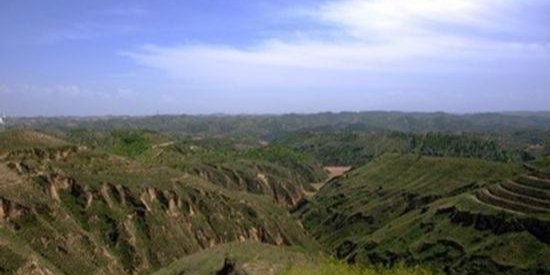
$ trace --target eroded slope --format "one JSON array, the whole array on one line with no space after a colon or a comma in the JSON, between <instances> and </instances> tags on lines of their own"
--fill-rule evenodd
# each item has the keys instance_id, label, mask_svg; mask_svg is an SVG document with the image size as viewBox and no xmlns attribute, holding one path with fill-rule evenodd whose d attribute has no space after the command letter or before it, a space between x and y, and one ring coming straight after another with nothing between
<instances>
[{"instance_id":1,"label":"eroded slope","mask_svg":"<svg viewBox=\"0 0 550 275\"><path fill-rule=\"evenodd\" d=\"M0 248L2 252L0 265L7 274L33 269L49 274L147 274L184 256L222 243L251 240L276 245L299 245L305 247L315 247L314 243L308 238L286 210L273 203L268 197L233 191L215 185L201 178L168 168L147 166L132 160L102 152L71 146L36 147L31 143L24 148L4 151L0 163Z\"/></svg>"}]
</instances>

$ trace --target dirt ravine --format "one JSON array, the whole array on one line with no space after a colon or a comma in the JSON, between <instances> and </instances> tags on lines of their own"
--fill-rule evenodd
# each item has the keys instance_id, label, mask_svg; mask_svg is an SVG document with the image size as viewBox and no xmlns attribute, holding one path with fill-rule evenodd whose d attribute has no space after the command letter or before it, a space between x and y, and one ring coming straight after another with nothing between
<instances>
[{"instance_id":1,"label":"dirt ravine","mask_svg":"<svg viewBox=\"0 0 550 275\"><path fill-rule=\"evenodd\" d=\"M306 197L310 197L314 195L319 190L328 182L335 178L343 176L346 173L353 167L349 166L326 166L328 167L324 167L324 169L327 173L328 175L327 179L323 182L317 183L312 183L312 186L317 190L314 192L306 192Z\"/></svg>"},{"instance_id":2,"label":"dirt ravine","mask_svg":"<svg viewBox=\"0 0 550 275\"><path fill-rule=\"evenodd\" d=\"M343 175L353 168L350 166L328 166L323 169L328 173L329 179L329 180L336 177L339 177Z\"/></svg>"}]
</instances>

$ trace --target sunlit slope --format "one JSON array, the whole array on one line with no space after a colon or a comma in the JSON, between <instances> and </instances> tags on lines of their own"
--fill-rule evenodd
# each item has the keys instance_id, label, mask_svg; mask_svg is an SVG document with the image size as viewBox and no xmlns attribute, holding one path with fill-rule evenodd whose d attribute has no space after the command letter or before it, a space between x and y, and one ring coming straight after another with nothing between
<instances>
[{"instance_id":1,"label":"sunlit slope","mask_svg":"<svg viewBox=\"0 0 550 275\"><path fill-rule=\"evenodd\" d=\"M201 178L172 169L154 166L147 166L133 160L103 152L74 147L35 147L31 142L24 147L33 149L18 149L6 152L0 160L0 265L5 273L22 272L28 268L58 274L147 274L182 257L219 244L249 240L284 246L318 247L306 235L284 208L278 206L268 197L233 191L213 184Z\"/></svg>"},{"instance_id":2,"label":"sunlit slope","mask_svg":"<svg viewBox=\"0 0 550 275\"><path fill-rule=\"evenodd\" d=\"M292 205L302 198L307 191L311 191L311 183L322 181L326 176L320 164L312 157L304 153L300 153L284 146L272 146L263 144L259 141L253 142L229 138L215 138L187 137L176 135L168 135L151 131L141 130L119 130L109 131L75 130L66 134L67 138L75 143L133 159L147 166L164 166L201 177L215 184L232 190L248 192L272 197L274 201L284 205Z\"/></svg>"},{"instance_id":3,"label":"sunlit slope","mask_svg":"<svg viewBox=\"0 0 550 275\"><path fill-rule=\"evenodd\" d=\"M293 205L303 197L307 191L312 191L311 183L321 182L326 176L320 164L314 159L304 154L295 152L285 147L277 146L264 146L238 150L234 148L234 144L227 145L221 148L210 143L214 141L182 141L166 147L156 149L153 157L145 162L166 166L198 176L225 188L270 196L278 203L286 205Z\"/></svg>"},{"instance_id":4,"label":"sunlit slope","mask_svg":"<svg viewBox=\"0 0 550 275\"><path fill-rule=\"evenodd\" d=\"M525 183L522 174L528 172L518 165L498 163L471 159L422 157L414 155L385 155L326 185L311 201L302 203L294 211L300 216L306 229L341 258L360 263L393 263L401 261L434 265L454 274L494 274L498 273L517 274L531 274L550 271L550 220L547 214L546 200L521 190L538 188L536 194L545 194L547 188ZM519 190L504 189L514 183ZM489 194L497 199L486 199L483 194ZM526 207L518 210L517 205Z\"/></svg>"},{"instance_id":5,"label":"sunlit slope","mask_svg":"<svg viewBox=\"0 0 550 275\"><path fill-rule=\"evenodd\" d=\"M0 154L9 152L7 151L26 149L40 148L47 149L65 147L70 146L67 142L61 139L48 135L39 132L28 130L6 130L4 131L0 131Z\"/></svg>"}]
</instances>

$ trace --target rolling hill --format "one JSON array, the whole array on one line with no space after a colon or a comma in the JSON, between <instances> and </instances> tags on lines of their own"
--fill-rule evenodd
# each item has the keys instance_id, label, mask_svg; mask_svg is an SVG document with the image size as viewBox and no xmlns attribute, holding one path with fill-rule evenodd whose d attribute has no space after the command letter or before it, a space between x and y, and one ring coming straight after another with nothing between
<instances>
[{"instance_id":1,"label":"rolling hill","mask_svg":"<svg viewBox=\"0 0 550 275\"><path fill-rule=\"evenodd\" d=\"M151 167L159 166L172 168L183 172L201 177L215 184L229 189L270 196L277 202L284 205L293 205L307 192L312 190L311 183L321 182L326 176L321 164L314 158L308 154L294 150L287 146L245 142L231 138L216 138L188 137L177 135L168 135L152 131L138 130L95 131L80 129L60 135L73 143L129 158Z\"/></svg>"},{"instance_id":2,"label":"rolling hill","mask_svg":"<svg viewBox=\"0 0 550 275\"><path fill-rule=\"evenodd\" d=\"M454 115L442 113L365 112L361 113L326 113L307 115L106 117L88 118L10 118L0 132L0 274L191 274L274 275L455 274L500 274L517 275L550 273L550 122L546 113L521 113Z\"/></svg>"},{"instance_id":3,"label":"rolling hill","mask_svg":"<svg viewBox=\"0 0 550 275\"><path fill-rule=\"evenodd\" d=\"M134 160L105 152L58 142L55 138L32 132L5 132L1 135L17 136L21 143L13 150L2 148L0 162L0 265L6 273L30 269L47 274L147 274L180 258L203 249L230 242L250 240L278 245L318 248L315 242L310 239L283 207L277 205L268 197L230 190L211 183L203 178L162 166L147 166Z\"/></svg>"},{"instance_id":4,"label":"rolling hill","mask_svg":"<svg viewBox=\"0 0 550 275\"><path fill-rule=\"evenodd\" d=\"M387 154L354 170L344 176L329 182L312 198L302 201L293 211L301 218L306 229L338 257L354 263L371 264L392 264L402 261L412 264L425 263L444 270L448 274L544 274L550 271L550 230L550 219L546 194L550 183L535 171L522 168L519 164L494 162L470 159L413 155Z\"/></svg>"}]
</instances>

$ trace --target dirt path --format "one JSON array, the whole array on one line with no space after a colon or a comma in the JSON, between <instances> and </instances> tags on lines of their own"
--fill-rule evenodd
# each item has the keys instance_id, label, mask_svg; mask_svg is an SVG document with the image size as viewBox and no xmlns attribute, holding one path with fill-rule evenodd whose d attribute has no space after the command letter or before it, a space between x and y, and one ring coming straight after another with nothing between
<instances>
[{"instance_id":1,"label":"dirt path","mask_svg":"<svg viewBox=\"0 0 550 275\"><path fill-rule=\"evenodd\" d=\"M312 192L306 192L306 197L310 197L314 195L328 182L335 178L342 176L349 171L353 167L349 166L326 166L328 167L324 167L324 169L327 173L328 174L328 178L323 182L319 183L312 183L311 185L314 187L316 191Z\"/></svg>"},{"instance_id":2,"label":"dirt path","mask_svg":"<svg viewBox=\"0 0 550 275\"><path fill-rule=\"evenodd\" d=\"M329 177L328 181L329 180L333 178L341 176L348 172L352 167L350 166L328 166L323 169L328 173Z\"/></svg>"},{"instance_id":3,"label":"dirt path","mask_svg":"<svg viewBox=\"0 0 550 275\"><path fill-rule=\"evenodd\" d=\"M171 142L167 142L154 145L153 146L152 148L155 149L169 146L174 144L175 142L173 141L169 141Z\"/></svg>"}]
</instances>

